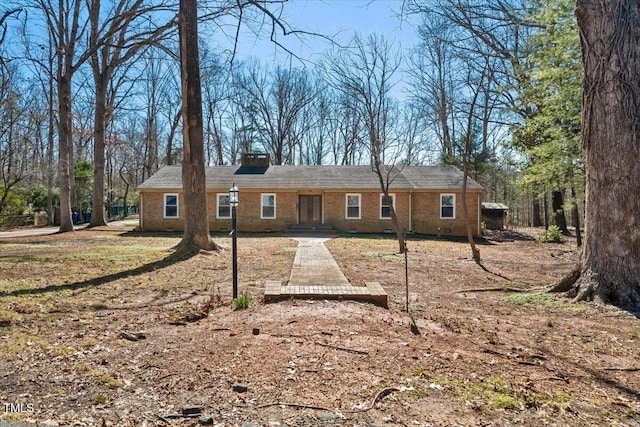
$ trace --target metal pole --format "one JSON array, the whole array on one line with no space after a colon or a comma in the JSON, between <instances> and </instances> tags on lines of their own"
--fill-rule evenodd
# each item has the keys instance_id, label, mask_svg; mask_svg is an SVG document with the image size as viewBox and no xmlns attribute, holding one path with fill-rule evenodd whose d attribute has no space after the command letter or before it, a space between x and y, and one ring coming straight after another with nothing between
<instances>
[{"instance_id":1,"label":"metal pole","mask_svg":"<svg viewBox=\"0 0 640 427\"><path fill-rule=\"evenodd\" d=\"M405 273L405 285L406 307L406 311L408 314L409 310L409 292L408 269L408 252L406 236L407 236L406 232L405 230L403 240L404 238L404 245Z\"/></svg>"},{"instance_id":2,"label":"metal pole","mask_svg":"<svg viewBox=\"0 0 640 427\"><path fill-rule=\"evenodd\" d=\"M238 281L237 258L237 228L236 209L235 205L231 207L232 213L232 260L233 282L233 300L237 299L238 295Z\"/></svg>"}]
</instances>

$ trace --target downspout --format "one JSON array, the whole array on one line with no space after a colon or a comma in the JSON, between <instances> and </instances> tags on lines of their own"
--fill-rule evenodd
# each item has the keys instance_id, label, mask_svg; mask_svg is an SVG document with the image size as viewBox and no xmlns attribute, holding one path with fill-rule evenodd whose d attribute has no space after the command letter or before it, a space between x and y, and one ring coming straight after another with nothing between
<instances>
[{"instance_id":1,"label":"downspout","mask_svg":"<svg viewBox=\"0 0 640 427\"><path fill-rule=\"evenodd\" d=\"M144 215L143 202L144 198L142 192L140 193L139 212L138 211L139 219L139 227L140 231L144 231L143 222Z\"/></svg>"},{"instance_id":2,"label":"downspout","mask_svg":"<svg viewBox=\"0 0 640 427\"><path fill-rule=\"evenodd\" d=\"M409 191L409 231L412 232L413 232L412 221L412 202L413 192L411 188Z\"/></svg>"},{"instance_id":3,"label":"downspout","mask_svg":"<svg viewBox=\"0 0 640 427\"><path fill-rule=\"evenodd\" d=\"M477 193L477 235L481 237L481 201L480 203L482 193L481 191Z\"/></svg>"}]
</instances>

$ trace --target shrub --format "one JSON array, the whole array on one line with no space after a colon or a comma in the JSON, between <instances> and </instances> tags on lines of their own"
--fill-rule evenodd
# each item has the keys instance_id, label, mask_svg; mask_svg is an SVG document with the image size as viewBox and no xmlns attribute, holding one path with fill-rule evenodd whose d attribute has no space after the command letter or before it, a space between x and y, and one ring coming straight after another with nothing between
<instances>
[{"instance_id":1,"label":"shrub","mask_svg":"<svg viewBox=\"0 0 640 427\"><path fill-rule=\"evenodd\" d=\"M544 243L561 243L561 232L557 225L551 225L544 233L538 236L537 241Z\"/></svg>"},{"instance_id":2,"label":"shrub","mask_svg":"<svg viewBox=\"0 0 640 427\"><path fill-rule=\"evenodd\" d=\"M19 188L12 188L7 190L4 188L0 187L0 198L6 196L4 203L0 212L3 215L22 215L24 212L27 206L25 199L22 193ZM4 193L8 190L8 196Z\"/></svg>"}]
</instances>

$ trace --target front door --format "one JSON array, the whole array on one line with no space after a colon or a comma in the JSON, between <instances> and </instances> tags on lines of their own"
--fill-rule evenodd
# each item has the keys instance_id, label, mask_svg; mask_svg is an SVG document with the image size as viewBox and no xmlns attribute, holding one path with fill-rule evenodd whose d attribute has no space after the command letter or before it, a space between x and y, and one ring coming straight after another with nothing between
<instances>
[{"instance_id":1,"label":"front door","mask_svg":"<svg viewBox=\"0 0 640 427\"><path fill-rule=\"evenodd\" d=\"M299 220L300 224L315 224L317 225L322 224L322 195L299 195Z\"/></svg>"}]
</instances>

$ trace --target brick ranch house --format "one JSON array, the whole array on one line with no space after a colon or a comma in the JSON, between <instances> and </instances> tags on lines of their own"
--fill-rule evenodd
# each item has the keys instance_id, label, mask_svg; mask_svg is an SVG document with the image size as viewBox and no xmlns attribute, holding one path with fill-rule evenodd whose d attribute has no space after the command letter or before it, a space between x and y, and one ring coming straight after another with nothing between
<instances>
[{"instance_id":1,"label":"brick ranch house","mask_svg":"<svg viewBox=\"0 0 640 427\"><path fill-rule=\"evenodd\" d=\"M383 198L378 178L369 166L281 166L268 164L268 156L250 155L244 157L242 166L215 166L206 168L209 226L211 231L229 231L231 215L228 196L229 189L234 181L240 190L240 201L237 211L238 231L243 232L278 232L302 228L333 229L339 232L366 233L379 233L392 231L388 200ZM466 236L461 194L463 176L460 170L452 166L404 166L390 185L390 195L401 227L415 233ZM165 166L139 186L140 198L140 230L151 231L184 230L184 208L180 166ZM482 186L469 178L467 193L467 206L473 218L472 225L473 235L479 235Z\"/></svg>"}]
</instances>

